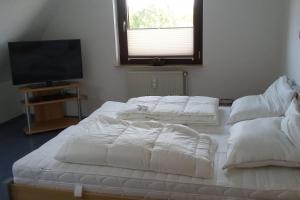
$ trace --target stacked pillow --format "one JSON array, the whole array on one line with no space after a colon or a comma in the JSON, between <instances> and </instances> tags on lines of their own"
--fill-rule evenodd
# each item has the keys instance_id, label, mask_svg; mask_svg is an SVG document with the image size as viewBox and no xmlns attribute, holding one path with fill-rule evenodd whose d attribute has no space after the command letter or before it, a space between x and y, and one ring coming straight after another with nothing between
<instances>
[{"instance_id":1,"label":"stacked pillow","mask_svg":"<svg viewBox=\"0 0 300 200\"><path fill-rule=\"evenodd\" d=\"M300 167L300 148L296 148L290 141L288 137L281 131L281 117L274 117L272 118L260 118L253 120L240 122L234 125L230 130L231 134L229 140L229 148L227 152L227 160L223 168L225 169L240 168L248 168L268 166L298 167Z\"/></svg>"},{"instance_id":2,"label":"stacked pillow","mask_svg":"<svg viewBox=\"0 0 300 200\"><path fill-rule=\"evenodd\" d=\"M282 76L277 80L266 90L264 94L259 95L247 96L238 99L232 104L232 109L228 123L232 124L241 121L255 119L257 118L283 116L285 112L290 104L292 100L295 95L295 91L291 87L288 82L288 78L286 76Z\"/></svg>"},{"instance_id":3,"label":"stacked pillow","mask_svg":"<svg viewBox=\"0 0 300 200\"><path fill-rule=\"evenodd\" d=\"M283 75L268 88L264 94L260 95L243 97L235 101L232 107L232 111L230 117L230 123L235 123L230 130L229 147L227 155L227 161L223 169L260 167L269 166L300 167L300 119L299 104L296 98L294 98L296 92L291 87L288 83L288 79Z\"/></svg>"}]
</instances>

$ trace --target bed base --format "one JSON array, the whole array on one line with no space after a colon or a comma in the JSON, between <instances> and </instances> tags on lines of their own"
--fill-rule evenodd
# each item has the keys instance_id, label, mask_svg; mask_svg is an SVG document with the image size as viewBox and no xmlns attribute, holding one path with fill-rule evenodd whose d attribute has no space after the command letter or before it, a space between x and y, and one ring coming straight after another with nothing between
<instances>
[{"instance_id":1,"label":"bed base","mask_svg":"<svg viewBox=\"0 0 300 200\"><path fill-rule=\"evenodd\" d=\"M73 191L74 190L62 189L52 188L26 185L14 183L12 182L7 183L9 192L9 200L147 200L167 200L164 198L152 198L136 197L121 195L104 194L91 192L82 192L82 197L75 197ZM249 200L268 199L272 199L271 197L267 198L255 198L232 196L222 196L216 195L203 195L203 199L207 199L238 200Z\"/></svg>"},{"instance_id":2,"label":"bed base","mask_svg":"<svg viewBox=\"0 0 300 200\"><path fill-rule=\"evenodd\" d=\"M10 184L9 182L9 188L10 200L142 200L145 198L133 197L116 196L110 195L100 194L88 192L83 192L83 193L82 197L74 197L73 192L73 191L65 189L57 189L42 187L31 186L20 184L16 184L11 182Z\"/></svg>"}]
</instances>

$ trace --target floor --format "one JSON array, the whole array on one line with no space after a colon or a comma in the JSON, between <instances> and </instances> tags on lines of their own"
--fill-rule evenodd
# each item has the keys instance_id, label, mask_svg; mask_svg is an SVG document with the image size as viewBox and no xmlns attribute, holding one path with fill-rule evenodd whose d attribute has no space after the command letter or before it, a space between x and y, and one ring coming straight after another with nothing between
<instances>
[{"instance_id":1,"label":"floor","mask_svg":"<svg viewBox=\"0 0 300 200\"><path fill-rule=\"evenodd\" d=\"M35 149L36 149L49 140L57 135L60 131L51 132L29 136L25 135L23 131L23 128L26 122L25 120L25 116L21 116L0 125L0 180L1 184L0 191L0 200L8 200L7 186L7 182L9 182L12 178L12 164L17 160Z\"/></svg>"}]
</instances>

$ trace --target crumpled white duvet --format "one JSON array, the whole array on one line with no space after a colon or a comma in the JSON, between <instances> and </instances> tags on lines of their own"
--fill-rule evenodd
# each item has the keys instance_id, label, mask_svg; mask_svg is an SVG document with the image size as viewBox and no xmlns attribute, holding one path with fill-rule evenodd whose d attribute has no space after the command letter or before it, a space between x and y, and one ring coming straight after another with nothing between
<instances>
[{"instance_id":1,"label":"crumpled white duvet","mask_svg":"<svg viewBox=\"0 0 300 200\"><path fill-rule=\"evenodd\" d=\"M100 116L71 127L64 131L72 132L65 143L56 154L55 159L64 162L95 165L104 165L123 168L146 170L204 178L211 178L213 171L214 153L216 149L216 145L208 135L200 134L192 129L182 125L165 124L153 121L143 122L129 122L102 116Z\"/></svg>"},{"instance_id":2,"label":"crumpled white duvet","mask_svg":"<svg viewBox=\"0 0 300 200\"><path fill-rule=\"evenodd\" d=\"M122 110L117 114L119 119L128 120L143 120L148 119L161 121L169 123L188 124L195 124L218 125L218 120L219 110L218 108L219 104L219 100L215 98L199 96L167 96L163 97L159 96L143 96L145 97L131 98L127 103L127 108Z\"/></svg>"}]
</instances>

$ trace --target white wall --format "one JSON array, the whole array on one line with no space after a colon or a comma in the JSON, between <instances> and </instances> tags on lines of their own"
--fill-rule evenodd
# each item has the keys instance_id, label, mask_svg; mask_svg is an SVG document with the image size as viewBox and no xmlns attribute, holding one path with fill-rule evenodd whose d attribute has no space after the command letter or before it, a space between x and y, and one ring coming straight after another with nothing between
<instances>
[{"instance_id":1,"label":"white wall","mask_svg":"<svg viewBox=\"0 0 300 200\"><path fill-rule=\"evenodd\" d=\"M204 68L199 70L192 71L191 89L192 95L205 95L223 97L234 98L250 94L256 94L262 92L272 81L278 77L282 70L282 57L283 31L286 1L278 0L204 0Z\"/></svg>"},{"instance_id":2,"label":"white wall","mask_svg":"<svg viewBox=\"0 0 300 200\"><path fill-rule=\"evenodd\" d=\"M300 35L300 1L298 0L290 0L288 23L287 22L288 27L286 44L286 51L286 69L285 69L288 76L295 80L300 87Z\"/></svg>"},{"instance_id":3,"label":"white wall","mask_svg":"<svg viewBox=\"0 0 300 200\"><path fill-rule=\"evenodd\" d=\"M18 93L16 88L11 85L13 84L9 81L5 82L0 83L0 93L1 91L0 98L0 103L1 107L0 114L0 124L19 115L22 113L22 108L20 104L20 94Z\"/></svg>"},{"instance_id":4,"label":"white wall","mask_svg":"<svg viewBox=\"0 0 300 200\"><path fill-rule=\"evenodd\" d=\"M7 43L10 41L27 40L38 40L40 39L56 8L56 0L0 0L0 93L0 123L10 119L21 114L22 112L19 93L17 92L16 87L13 87L11 81Z\"/></svg>"},{"instance_id":5,"label":"white wall","mask_svg":"<svg viewBox=\"0 0 300 200\"><path fill-rule=\"evenodd\" d=\"M249 94L260 93L275 79L282 73L282 53L284 17L286 1L278 0L204 0L204 68L190 69L190 95L205 95L228 98L234 98ZM112 1L88 0L61 0L60 7L47 29L43 39L82 38L84 66L84 92L88 94L89 98L84 108L85 113L89 113L106 100L125 100L127 96L125 80L125 70L115 68L116 62L116 44L114 36L114 24L113 5Z\"/></svg>"},{"instance_id":6,"label":"white wall","mask_svg":"<svg viewBox=\"0 0 300 200\"><path fill-rule=\"evenodd\" d=\"M126 91L124 70L112 66L117 66L116 57L114 30L114 17L112 1L88 0L89 1L79 0L63 0L58 11L53 19L44 35L43 39L60 39L77 38L81 39L82 43L83 65L84 81L82 81L83 87L82 92L88 95L88 100L84 102L83 113L87 114L91 112L101 105L104 101L111 100L125 100L127 91ZM76 113L74 112L69 112L70 116Z\"/></svg>"}]
</instances>

